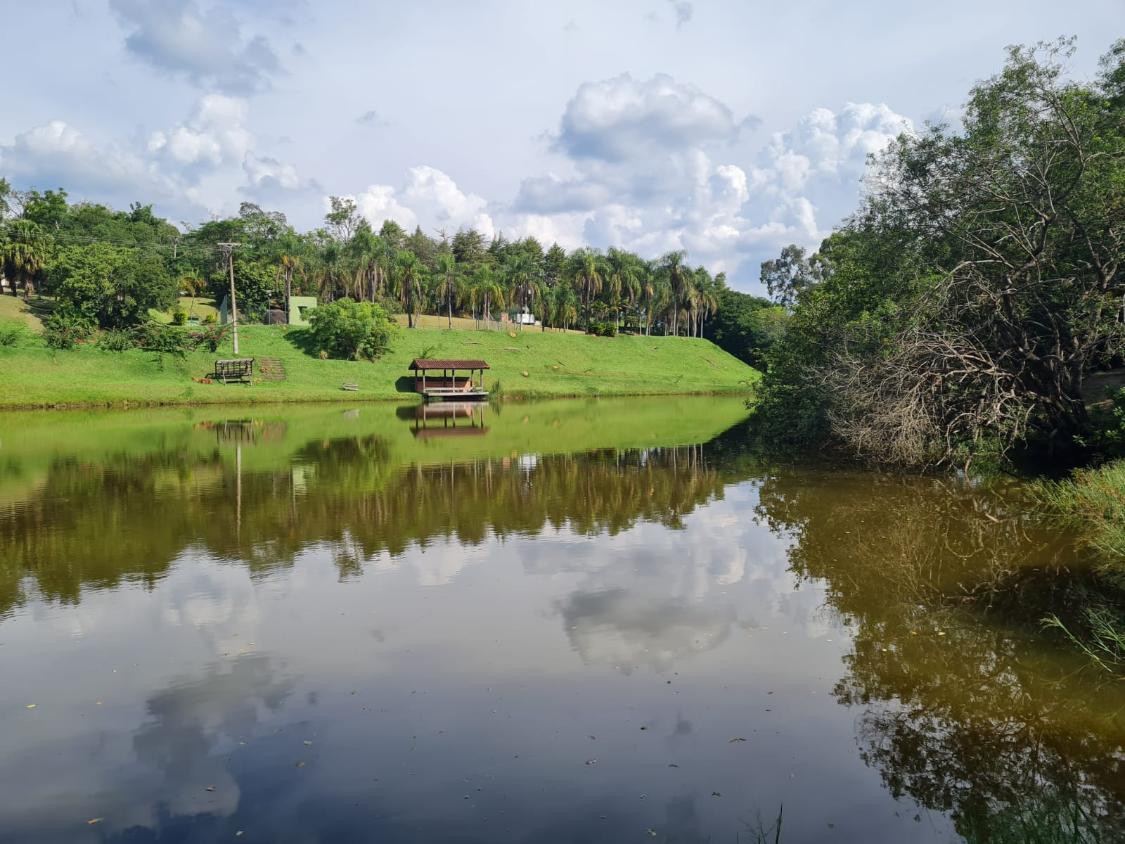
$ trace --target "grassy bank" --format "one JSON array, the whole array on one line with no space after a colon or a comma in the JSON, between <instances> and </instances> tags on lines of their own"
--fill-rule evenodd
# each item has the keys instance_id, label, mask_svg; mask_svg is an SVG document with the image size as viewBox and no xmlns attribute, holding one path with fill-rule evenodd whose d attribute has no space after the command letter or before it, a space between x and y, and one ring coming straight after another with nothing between
<instances>
[{"instance_id":1,"label":"grassy bank","mask_svg":"<svg viewBox=\"0 0 1125 844\"><path fill-rule=\"evenodd\" d=\"M1042 482L1038 488L1038 498L1048 510L1072 522L1095 551L1100 561L1098 568L1102 577L1117 590L1125 589L1125 459L1099 467L1077 471L1070 479L1058 482ZM1119 678L1125 679L1125 611L1118 600L1110 600L1098 595L1091 595L1083 601L1074 619L1064 621L1054 614L1043 620L1047 625L1060 631L1094 663Z\"/></svg>"},{"instance_id":2,"label":"grassy bank","mask_svg":"<svg viewBox=\"0 0 1125 844\"><path fill-rule=\"evenodd\" d=\"M1125 583L1125 460L1119 460L1097 468L1079 470L1070 479L1059 482L1047 482L1039 485L1039 497L1048 508L1074 521L1089 538L1090 543L1104 555L1107 568L1119 571L1121 579Z\"/></svg>"},{"instance_id":3,"label":"grassy bank","mask_svg":"<svg viewBox=\"0 0 1125 844\"><path fill-rule=\"evenodd\" d=\"M746 393L756 383L759 373L707 341L689 338L625 336L606 338L532 330L505 332L423 328L400 330L387 354L375 362L322 360L301 350L301 331L284 327L245 326L240 329L240 356L281 359L288 375L283 382L256 381L253 385L202 384L192 380L210 374L215 359L233 355L229 340L216 352L191 352L182 357L141 351L109 352L88 344L69 351L51 351L30 331L15 346L0 348L0 408L86 405L243 403L309 401L415 400L406 367L414 356L483 358L492 366L485 383L503 398ZM344 383L360 385L355 393L340 390Z\"/></svg>"}]
</instances>

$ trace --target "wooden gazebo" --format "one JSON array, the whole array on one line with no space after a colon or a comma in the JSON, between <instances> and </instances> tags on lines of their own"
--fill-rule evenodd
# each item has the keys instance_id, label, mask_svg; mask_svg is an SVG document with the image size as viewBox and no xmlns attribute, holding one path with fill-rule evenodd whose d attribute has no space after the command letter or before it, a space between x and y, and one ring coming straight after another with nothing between
<instances>
[{"instance_id":1,"label":"wooden gazebo","mask_svg":"<svg viewBox=\"0 0 1125 844\"><path fill-rule=\"evenodd\" d=\"M484 371L491 368L484 360L472 359L434 359L418 358L411 362L409 369L415 373L415 390L429 400L454 400L461 401L486 399L488 394L484 387Z\"/></svg>"}]
</instances>

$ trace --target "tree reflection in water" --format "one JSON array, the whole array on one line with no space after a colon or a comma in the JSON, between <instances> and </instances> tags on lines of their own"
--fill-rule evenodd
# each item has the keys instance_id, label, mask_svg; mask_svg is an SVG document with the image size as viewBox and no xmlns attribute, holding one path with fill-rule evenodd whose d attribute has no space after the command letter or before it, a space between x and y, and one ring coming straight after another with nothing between
<instances>
[{"instance_id":1,"label":"tree reflection in water","mask_svg":"<svg viewBox=\"0 0 1125 844\"><path fill-rule=\"evenodd\" d=\"M490 536L529 535L566 526L579 534L618 533L643 520L678 528L684 515L721 493L723 483L697 446L627 452L607 451L525 458L514 457L402 467L394 465L386 440L373 436L307 442L277 469L243 469L241 446L236 460L224 459L219 451L198 457L182 450L108 456L95 464L71 458L57 460L31 498L0 506L0 615L23 602L31 584L43 598L77 603L83 588L110 588L127 579L153 584L182 552L193 547L245 565L258 574L289 565L302 550L314 544L329 544L343 578L357 573L367 561L381 554L401 555L408 547L454 537L461 544L477 545Z\"/></svg>"},{"instance_id":2,"label":"tree reflection in water","mask_svg":"<svg viewBox=\"0 0 1125 844\"><path fill-rule=\"evenodd\" d=\"M824 581L830 603L853 631L852 651L844 658L848 673L833 690L840 704L861 709L856 735L863 759L878 770L890 792L951 815L959 832L969 841L1088 842L1119 840L1125 817L1125 689L1087 669L1040 625L1047 612L1066 612L1078 596L1109 588L1084 567L1070 538L1037 522L1013 491L982 488L946 480L833 473L778 472L762 484L758 516L772 528L795 535L789 558L795 576Z\"/></svg>"},{"instance_id":3,"label":"tree reflection in water","mask_svg":"<svg viewBox=\"0 0 1125 844\"><path fill-rule=\"evenodd\" d=\"M520 543L520 572L552 575L568 586L548 604L584 666L610 666L617 678L644 681L644 669L666 672L705 650L718 655L758 613L755 573L751 534L788 541L788 571L797 582L813 581L850 636L835 699L859 712L856 733L860 754L894 795L949 816L968 841L1110 841L1125 823L1125 689L1089 670L1041 620L1049 611L1068 619L1083 592L1098 590L1104 601L1123 601L1092 574L1070 538L1034 519L1017 489L850 471L760 466L737 430L703 446L538 455L522 451L476 459L401 460L382 433L297 440L297 447L285 447L284 429L239 420L208 428L202 449L160 442L147 450L57 458L0 505L0 615L35 597L77 604L85 593L131 582L153 585L191 554L244 567L257 577L289 567L308 549L329 550L342 580L356 577L373 563L395 566L408 550L447 543L458 559L491 541L561 532L573 537L619 537L612 543L565 542L540 554L540 543ZM149 697L148 716L133 745L138 759L161 776L154 789L176 815L191 815L201 783L222 778L205 760L237 733L252 731L252 709L206 710L229 690L264 712L289 693L289 680L274 677L275 669L243 659L229 677L217 671ZM712 535L704 513L684 528L687 516L721 497L740 528ZM694 829L696 805L689 794L675 814L681 827ZM756 499L756 519L774 535L750 524L746 508ZM784 570L758 565L756 576L769 579ZM242 792L262 779L256 774L237 784ZM177 770L188 787L179 805Z\"/></svg>"}]
</instances>

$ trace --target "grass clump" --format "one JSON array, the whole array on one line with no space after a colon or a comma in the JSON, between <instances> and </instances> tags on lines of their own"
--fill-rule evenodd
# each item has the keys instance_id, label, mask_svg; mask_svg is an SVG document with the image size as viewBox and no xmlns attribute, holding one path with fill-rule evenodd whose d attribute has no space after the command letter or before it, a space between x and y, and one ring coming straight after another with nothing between
<instances>
[{"instance_id":1,"label":"grass clump","mask_svg":"<svg viewBox=\"0 0 1125 844\"><path fill-rule=\"evenodd\" d=\"M4 320L0 322L0 347L9 348L20 345L27 333L26 327L23 323L12 320Z\"/></svg>"},{"instance_id":2,"label":"grass clump","mask_svg":"<svg viewBox=\"0 0 1125 844\"><path fill-rule=\"evenodd\" d=\"M1068 480L1041 483L1037 489L1039 500L1052 511L1075 521L1094 547L1107 557L1106 565L1125 581L1125 460L1118 460L1099 467L1077 471Z\"/></svg>"},{"instance_id":3,"label":"grass clump","mask_svg":"<svg viewBox=\"0 0 1125 844\"><path fill-rule=\"evenodd\" d=\"M1083 608L1078 623L1069 625L1052 613L1043 619L1044 627L1060 630L1071 643L1087 656L1092 662L1104 670L1119 677L1125 677L1125 613L1108 602L1094 601Z\"/></svg>"},{"instance_id":4,"label":"grass clump","mask_svg":"<svg viewBox=\"0 0 1125 844\"><path fill-rule=\"evenodd\" d=\"M1076 471L1068 480L1040 483L1037 489L1038 499L1048 510L1068 520L1078 528L1085 541L1099 553L1098 574L1115 590L1125 589L1125 460L1118 460L1099 467ZM1054 613L1044 617L1043 624L1048 628L1058 630L1094 664L1119 678L1125 678L1125 611L1119 601L1096 595L1082 596L1077 613L1066 622Z\"/></svg>"}]
</instances>

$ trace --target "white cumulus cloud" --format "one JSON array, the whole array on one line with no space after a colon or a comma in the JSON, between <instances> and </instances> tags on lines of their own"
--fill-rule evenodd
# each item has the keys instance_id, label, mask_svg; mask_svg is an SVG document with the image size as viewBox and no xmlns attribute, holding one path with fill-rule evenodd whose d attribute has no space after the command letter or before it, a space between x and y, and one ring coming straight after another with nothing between
<instances>
[{"instance_id":1,"label":"white cumulus cloud","mask_svg":"<svg viewBox=\"0 0 1125 844\"><path fill-rule=\"evenodd\" d=\"M12 143L0 146L0 171L15 184L44 189L62 187L75 195L92 195L103 201L123 206L140 198L146 201L165 199L172 195L175 186L154 167L137 154L114 143L100 143L61 120L52 120L15 136Z\"/></svg>"},{"instance_id":2,"label":"white cumulus cloud","mask_svg":"<svg viewBox=\"0 0 1125 844\"><path fill-rule=\"evenodd\" d=\"M177 164L216 167L226 163L241 163L254 143L254 137L245 126L248 108L245 99L219 94L208 94L200 99L186 122L166 132L158 131L149 136L148 151L168 157Z\"/></svg>"},{"instance_id":3,"label":"white cumulus cloud","mask_svg":"<svg viewBox=\"0 0 1125 844\"><path fill-rule=\"evenodd\" d=\"M435 167L420 165L409 169L404 183L400 188L379 184L373 185L354 197L359 211L377 230L385 219L391 219L408 229L421 225L431 235L436 231L443 231L451 235L460 229L474 228L490 238L496 231L491 215L487 211L487 203L481 196L463 191L450 176Z\"/></svg>"}]
</instances>

